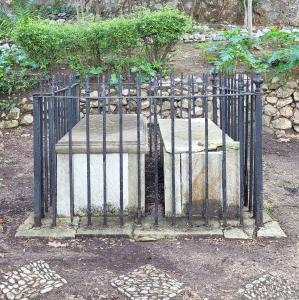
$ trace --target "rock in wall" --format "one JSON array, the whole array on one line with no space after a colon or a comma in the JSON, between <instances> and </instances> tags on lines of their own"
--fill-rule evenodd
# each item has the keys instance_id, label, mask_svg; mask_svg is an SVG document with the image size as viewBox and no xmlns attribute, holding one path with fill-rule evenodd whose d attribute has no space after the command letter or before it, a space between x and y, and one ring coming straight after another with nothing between
<instances>
[{"instance_id":1,"label":"rock in wall","mask_svg":"<svg viewBox=\"0 0 299 300\"><path fill-rule=\"evenodd\" d=\"M284 25L299 26L299 0L262 0L264 1L259 1L257 9L255 14L259 16L261 22L264 22L268 24L277 25Z\"/></svg>"}]
</instances>

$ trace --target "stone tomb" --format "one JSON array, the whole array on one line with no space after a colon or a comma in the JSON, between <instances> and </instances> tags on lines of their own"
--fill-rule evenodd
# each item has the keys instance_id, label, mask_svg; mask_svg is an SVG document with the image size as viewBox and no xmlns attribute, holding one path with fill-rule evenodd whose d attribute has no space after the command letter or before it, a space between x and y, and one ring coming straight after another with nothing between
<instances>
[{"instance_id":1,"label":"stone tomb","mask_svg":"<svg viewBox=\"0 0 299 300\"><path fill-rule=\"evenodd\" d=\"M188 135L188 119L175 119L175 191L176 211L178 216L182 216L187 215L189 190L188 186L189 174ZM209 135L208 146L208 151L209 187L208 191L209 195L209 210L210 216L219 216L222 212L222 153L222 130L214 123L208 119L208 131ZM204 118L192 119L192 180L193 184L192 188L193 196L193 214L202 216L204 207L205 179L205 154L204 150L205 136L204 132L205 130ZM240 193L239 182L240 173L239 164L239 142L236 142L226 135L227 165L227 192L228 214L231 217L237 217L239 212L239 197ZM161 156L163 161L164 171L165 216L172 216L172 167L171 134L171 119L160 119L159 124L161 136Z\"/></svg>"},{"instance_id":2,"label":"stone tomb","mask_svg":"<svg viewBox=\"0 0 299 300\"><path fill-rule=\"evenodd\" d=\"M137 158L137 115L131 114L127 114L123 116L123 201L125 213L136 210L138 201ZM119 115L107 115L106 144L107 154L106 158L107 182L107 203L109 213L118 213L120 206L120 171L119 142ZM74 189L74 209L75 215L85 215L87 206L87 166L86 143L86 121L84 117L72 130ZM102 115L90 115L90 143L91 203L93 214L101 214L103 210L103 125ZM69 161L68 146L68 133L56 144L57 162L57 212L58 216L70 216L70 209ZM141 200L142 210L144 211L145 194L144 193L144 175L145 153L147 149L147 139L146 122L142 117L140 122L141 142Z\"/></svg>"}]
</instances>

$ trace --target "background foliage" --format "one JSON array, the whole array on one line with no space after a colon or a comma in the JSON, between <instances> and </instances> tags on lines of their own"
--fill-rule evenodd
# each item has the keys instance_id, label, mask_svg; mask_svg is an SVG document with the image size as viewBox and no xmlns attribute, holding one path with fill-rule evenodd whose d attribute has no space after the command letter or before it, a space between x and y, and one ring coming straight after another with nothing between
<instances>
[{"instance_id":1,"label":"background foliage","mask_svg":"<svg viewBox=\"0 0 299 300\"><path fill-rule=\"evenodd\" d=\"M189 19L175 10L165 9L158 12L144 11L134 14L127 18L121 17L105 21L93 22L83 25L79 23L62 25L51 24L38 20L27 19L19 23L15 28L13 32L13 38L17 45L21 47L33 61L37 62L42 69L46 70L52 65L58 63L65 63L72 69L78 70L82 73L86 70L93 70L103 71L107 69L113 70L117 72L123 72L132 67L139 67L145 64L150 63L153 68L156 66L162 66L165 62L169 53L185 32L187 28Z\"/></svg>"},{"instance_id":2,"label":"background foliage","mask_svg":"<svg viewBox=\"0 0 299 300\"><path fill-rule=\"evenodd\" d=\"M242 33L240 29L237 29L224 33L222 37L223 42L219 44L210 47L209 52L214 54L208 58L218 70L231 72L241 69L260 73L270 77L278 76L282 79L287 79L297 74L299 66L299 33L290 33L275 29L270 30L265 34L259 38L254 38L249 36L245 33Z\"/></svg>"}]
</instances>

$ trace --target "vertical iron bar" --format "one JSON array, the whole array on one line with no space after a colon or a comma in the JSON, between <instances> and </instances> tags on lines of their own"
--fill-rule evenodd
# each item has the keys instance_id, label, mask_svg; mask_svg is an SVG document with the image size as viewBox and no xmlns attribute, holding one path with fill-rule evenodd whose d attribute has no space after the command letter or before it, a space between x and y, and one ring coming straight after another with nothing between
<instances>
[{"instance_id":1,"label":"vertical iron bar","mask_svg":"<svg viewBox=\"0 0 299 300\"><path fill-rule=\"evenodd\" d=\"M209 223L209 182L208 178L209 174L208 169L208 157L209 159L208 150L208 137L209 139L208 130L208 107L207 86L207 77L205 74L203 77L203 91L204 109L205 129L205 192L204 211L205 225L208 225Z\"/></svg>"},{"instance_id":2,"label":"vertical iron bar","mask_svg":"<svg viewBox=\"0 0 299 300\"><path fill-rule=\"evenodd\" d=\"M69 177L70 197L70 209L71 223L73 223L74 213L74 183L73 162L73 157L72 140L73 140L72 136L73 118L72 109L72 105L73 99L71 93L71 87L70 85L67 91L67 98L65 99L67 104L67 108L68 128L68 145L69 165Z\"/></svg>"},{"instance_id":3,"label":"vertical iron bar","mask_svg":"<svg viewBox=\"0 0 299 300\"><path fill-rule=\"evenodd\" d=\"M223 222L224 226L227 226L227 179L226 150L226 120L227 100L227 96L223 96L219 99L222 103L221 108L222 108L221 112L222 118L222 186L223 206ZM221 84L221 94L222 94L226 91L225 80L224 78Z\"/></svg>"},{"instance_id":4,"label":"vertical iron bar","mask_svg":"<svg viewBox=\"0 0 299 300\"><path fill-rule=\"evenodd\" d=\"M141 207L141 156L140 149L141 143L140 128L141 108L141 79L140 74L138 74L136 79L137 91L137 177L138 183L137 181L138 186L137 189L138 203L137 212L137 225L141 225L141 218L142 214Z\"/></svg>"},{"instance_id":5,"label":"vertical iron bar","mask_svg":"<svg viewBox=\"0 0 299 300\"><path fill-rule=\"evenodd\" d=\"M251 91L250 100L250 151L249 156L250 154L249 165L250 170L249 181L249 212L252 212L253 206L253 197L254 193L253 189L254 171L254 108L255 96L253 93L253 81L251 77L251 83L250 87Z\"/></svg>"},{"instance_id":6,"label":"vertical iron bar","mask_svg":"<svg viewBox=\"0 0 299 300\"><path fill-rule=\"evenodd\" d=\"M195 107L196 97L194 97L195 92L194 87L194 77L195 76L191 75L191 85L192 101L192 112L193 112L192 114L195 118ZM188 86L187 87L188 89ZM189 103L188 104L189 106Z\"/></svg>"},{"instance_id":7,"label":"vertical iron bar","mask_svg":"<svg viewBox=\"0 0 299 300\"><path fill-rule=\"evenodd\" d=\"M97 94L98 98L97 96L98 108L98 113L101 113L101 104L100 98L101 100L100 95L100 76L98 73L97 78ZM102 110L104 108L102 107ZM102 104L103 107L103 103Z\"/></svg>"},{"instance_id":8,"label":"vertical iron bar","mask_svg":"<svg viewBox=\"0 0 299 300\"><path fill-rule=\"evenodd\" d=\"M102 79L102 95L103 105L102 109L103 125L103 172L103 208L104 218L103 222L104 226L107 226L107 158L106 154L107 150L106 141L106 137L107 131L106 133L107 128L106 119L106 93L105 80L105 76L103 76Z\"/></svg>"},{"instance_id":9,"label":"vertical iron bar","mask_svg":"<svg viewBox=\"0 0 299 300\"><path fill-rule=\"evenodd\" d=\"M41 166L42 162L41 159L41 155L42 147L41 149L40 131L41 127L40 120L40 109L41 99L36 96L33 99L33 109L34 121L33 125L34 139L34 144L33 142L34 148L34 227L41 227L41 206L42 198L41 189L42 171Z\"/></svg>"},{"instance_id":10,"label":"vertical iron bar","mask_svg":"<svg viewBox=\"0 0 299 300\"><path fill-rule=\"evenodd\" d=\"M53 121L54 125L52 147L51 151L52 153L52 166L53 178L52 185L53 183L52 190L52 227L56 226L57 208L57 158L55 150L55 144L57 143L58 139L59 132L58 121L59 123L58 116L58 108L55 90L56 89L55 84L55 78L53 75L53 87L52 91L53 103Z\"/></svg>"},{"instance_id":11,"label":"vertical iron bar","mask_svg":"<svg viewBox=\"0 0 299 300\"><path fill-rule=\"evenodd\" d=\"M233 136L234 140L238 140L237 133L237 123L238 125L237 120L237 99L235 95L233 98L233 109L234 121L234 125ZM236 78L234 73L233 76L233 84L234 94L236 94L236 89L237 87L236 82Z\"/></svg>"},{"instance_id":12,"label":"vertical iron bar","mask_svg":"<svg viewBox=\"0 0 299 300\"><path fill-rule=\"evenodd\" d=\"M160 104L160 117L163 118L163 99L162 97L163 93L163 89L162 76L162 72L160 72L159 82L160 90L160 97L161 95Z\"/></svg>"},{"instance_id":13,"label":"vertical iron bar","mask_svg":"<svg viewBox=\"0 0 299 300\"><path fill-rule=\"evenodd\" d=\"M192 86L194 87L194 80L193 75L190 83L190 76L188 79L188 96L189 94L188 101L188 174L189 172L188 181L188 191L189 189L188 196L188 220L189 226L192 226L193 220L192 221L193 213L193 205L192 201L193 195L193 186L192 159L192 125L191 104L191 100L194 95L194 88L192 90ZM192 96L191 94L192 91Z\"/></svg>"},{"instance_id":14,"label":"vertical iron bar","mask_svg":"<svg viewBox=\"0 0 299 300\"><path fill-rule=\"evenodd\" d=\"M180 104L180 118L182 118L182 109L183 99L184 83L184 77L183 73L181 73L180 84L180 102L179 100ZM187 100L190 101L191 101L191 97L190 99Z\"/></svg>"},{"instance_id":15,"label":"vertical iron bar","mask_svg":"<svg viewBox=\"0 0 299 300\"><path fill-rule=\"evenodd\" d=\"M42 97L39 105L40 113L39 115L40 119L40 138L41 156L41 198L41 213L42 219L45 215L44 214L45 209L44 194L44 144L43 136L44 128L44 124L43 119L44 117L43 112L44 102L44 98Z\"/></svg>"},{"instance_id":16,"label":"vertical iron bar","mask_svg":"<svg viewBox=\"0 0 299 300\"><path fill-rule=\"evenodd\" d=\"M239 211L240 217L240 225L243 226L244 222L243 214L244 204L244 95L243 97L244 89L244 84L243 77L240 73L238 80L238 114L239 132L240 154L240 213Z\"/></svg>"},{"instance_id":17,"label":"vertical iron bar","mask_svg":"<svg viewBox=\"0 0 299 300\"><path fill-rule=\"evenodd\" d=\"M89 79L90 78L86 77L85 82L85 90L86 110L86 117L85 115L86 121L86 148L87 168L87 218L88 216L87 226L91 226L92 222L91 221L92 212L91 211L91 176L90 171L91 173L90 164L90 92Z\"/></svg>"},{"instance_id":18,"label":"vertical iron bar","mask_svg":"<svg viewBox=\"0 0 299 300\"><path fill-rule=\"evenodd\" d=\"M49 186L49 169L48 150L48 98L46 97L44 97L44 144L44 169L45 179L44 188L44 192L43 196L45 205L45 212L48 212L49 202L48 203L48 198L49 190L48 192ZM43 96L41 92L41 97L43 97Z\"/></svg>"},{"instance_id":19,"label":"vertical iron bar","mask_svg":"<svg viewBox=\"0 0 299 300\"><path fill-rule=\"evenodd\" d=\"M108 114L112 113L111 112L111 96L110 98L111 94L111 88L110 81L108 81L107 88L108 92L107 90L108 94Z\"/></svg>"},{"instance_id":20,"label":"vertical iron bar","mask_svg":"<svg viewBox=\"0 0 299 300\"><path fill-rule=\"evenodd\" d=\"M153 100L151 96L152 84L152 78L150 78L149 85L148 96L149 94L149 137L150 151L150 155L152 158L152 106Z\"/></svg>"},{"instance_id":21,"label":"vertical iron bar","mask_svg":"<svg viewBox=\"0 0 299 300\"><path fill-rule=\"evenodd\" d=\"M244 185L244 205L247 206L248 206L248 160L248 151L249 143L248 145L249 139L249 94L248 96L249 90L249 85L248 76L247 74L246 81L246 90L247 96L246 94L246 99L245 106L246 104L245 111L245 149L244 168L245 166L244 173L245 180Z\"/></svg>"},{"instance_id":22,"label":"vertical iron bar","mask_svg":"<svg viewBox=\"0 0 299 300\"><path fill-rule=\"evenodd\" d=\"M174 100L173 75L171 74L170 78L171 94L170 92L171 98L170 97L171 105L171 148L172 166L171 164L172 170L172 225L176 225L176 208L175 179L175 115Z\"/></svg>"},{"instance_id":23,"label":"vertical iron bar","mask_svg":"<svg viewBox=\"0 0 299 300\"><path fill-rule=\"evenodd\" d=\"M131 89L131 73L129 69L128 74L128 99L127 97L128 103L128 112L130 115L131 109L130 99Z\"/></svg>"},{"instance_id":24,"label":"vertical iron bar","mask_svg":"<svg viewBox=\"0 0 299 300\"><path fill-rule=\"evenodd\" d=\"M257 227L263 226L263 172L262 149L262 106L261 87L263 80L261 76L257 75L254 79L254 82L256 86L255 90L256 96L255 120L255 177L256 187L255 194L256 200L255 198L256 204L256 223Z\"/></svg>"},{"instance_id":25,"label":"vertical iron bar","mask_svg":"<svg viewBox=\"0 0 299 300\"><path fill-rule=\"evenodd\" d=\"M124 217L123 196L123 124L122 103L122 80L121 76L119 76L118 83L118 91L119 95L118 100L119 123L119 146L120 166L120 175L119 173L120 179L120 225L123 226L124 224Z\"/></svg>"},{"instance_id":26,"label":"vertical iron bar","mask_svg":"<svg viewBox=\"0 0 299 300\"><path fill-rule=\"evenodd\" d=\"M155 187L155 226L158 226L159 202L159 191L158 172L158 158L159 160L157 134L158 134L157 129L158 125L157 118L157 105L156 90L156 81L153 82L151 97L152 96L153 97L154 111L154 167Z\"/></svg>"},{"instance_id":27,"label":"vertical iron bar","mask_svg":"<svg viewBox=\"0 0 299 300\"><path fill-rule=\"evenodd\" d=\"M216 95L217 91L216 82L216 78L218 74L217 70L215 69L213 69L211 75L212 73L211 83L212 81L212 94L213 94L212 98L213 116L213 121L216 125L217 123L217 99Z\"/></svg>"}]
</instances>

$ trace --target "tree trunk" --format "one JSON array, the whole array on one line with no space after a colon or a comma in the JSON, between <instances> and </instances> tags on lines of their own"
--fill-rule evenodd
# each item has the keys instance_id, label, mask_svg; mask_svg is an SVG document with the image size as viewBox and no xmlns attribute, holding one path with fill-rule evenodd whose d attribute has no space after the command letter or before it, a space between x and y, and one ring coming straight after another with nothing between
<instances>
[{"instance_id":1,"label":"tree trunk","mask_svg":"<svg viewBox=\"0 0 299 300\"><path fill-rule=\"evenodd\" d=\"M243 0L244 14L244 26L247 27L248 14L247 13L247 7L246 0Z\"/></svg>"},{"instance_id":2,"label":"tree trunk","mask_svg":"<svg viewBox=\"0 0 299 300\"><path fill-rule=\"evenodd\" d=\"M247 8L248 6L247 13L247 22L248 32L249 36L252 36L252 30L253 22L253 18L252 3L253 5L252 0L248 0Z\"/></svg>"}]
</instances>

